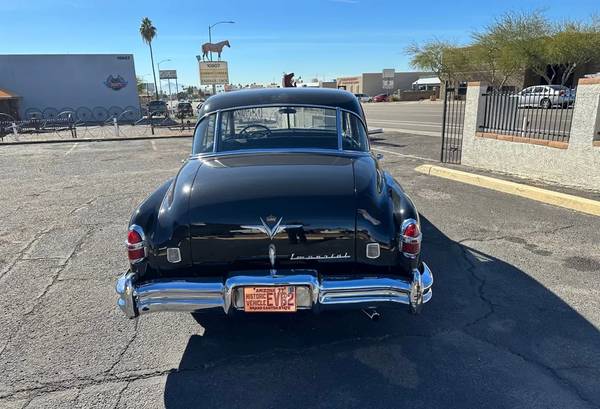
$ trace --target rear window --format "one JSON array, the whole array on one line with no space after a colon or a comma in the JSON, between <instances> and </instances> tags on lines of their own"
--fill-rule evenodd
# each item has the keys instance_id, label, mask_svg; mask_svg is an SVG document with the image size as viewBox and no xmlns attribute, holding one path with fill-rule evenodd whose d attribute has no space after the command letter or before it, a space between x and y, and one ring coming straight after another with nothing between
<instances>
[{"instance_id":1,"label":"rear window","mask_svg":"<svg viewBox=\"0 0 600 409\"><path fill-rule=\"evenodd\" d=\"M335 109L310 107L279 106L281 107L262 107L225 111L221 115L219 151L228 151L246 149L314 148L319 149L338 149L338 142Z\"/></svg>"}]
</instances>

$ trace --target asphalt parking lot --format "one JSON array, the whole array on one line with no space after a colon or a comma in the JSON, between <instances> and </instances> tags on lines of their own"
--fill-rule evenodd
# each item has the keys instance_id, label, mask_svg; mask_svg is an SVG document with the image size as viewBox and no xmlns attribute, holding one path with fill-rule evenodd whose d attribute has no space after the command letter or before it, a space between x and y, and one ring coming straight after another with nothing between
<instances>
[{"instance_id":1,"label":"asphalt parking lot","mask_svg":"<svg viewBox=\"0 0 600 409\"><path fill-rule=\"evenodd\" d=\"M374 148L385 154L383 165L401 182L421 212L424 235L424 257L435 275L433 298L419 317L404 310L382 310L382 320L372 323L360 312L331 313L319 315L249 316L231 320L216 316L195 319L189 314L162 313L128 321L115 306L114 280L127 266L123 243L130 213L139 202L164 180L174 174L190 149L191 139L7 146L0 147L0 365L0 408L80 407L255 408L429 408L433 407L540 408L590 408L600 406L600 218L414 172L415 167L438 156L439 138L390 131L374 140Z\"/></svg>"}]
</instances>

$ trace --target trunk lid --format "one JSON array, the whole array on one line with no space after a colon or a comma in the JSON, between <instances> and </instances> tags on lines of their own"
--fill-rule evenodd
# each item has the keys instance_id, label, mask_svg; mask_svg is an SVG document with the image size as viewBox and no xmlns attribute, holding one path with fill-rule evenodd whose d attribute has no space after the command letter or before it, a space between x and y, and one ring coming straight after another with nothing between
<instances>
[{"instance_id":1,"label":"trunk lid","mask_svg":"<svg viewBox=\"0 0 600 409\"><path fill-rule=\"evenodd\" d=\"M226 265L228 269L271 268L273 258L276 269L313 266L354 261L356 212L353 159L342 155L311 153L244 153L203 159L196 176L190 198L190 228L192 259L196 266L212 267Z\"/></svg>"}]
</instances>

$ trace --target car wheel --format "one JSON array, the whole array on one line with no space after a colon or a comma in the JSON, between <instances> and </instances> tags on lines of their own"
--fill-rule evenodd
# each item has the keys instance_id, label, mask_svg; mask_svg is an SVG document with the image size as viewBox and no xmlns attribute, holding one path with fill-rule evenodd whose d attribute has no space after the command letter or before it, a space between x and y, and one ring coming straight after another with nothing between
<instances>
[{"instance_id":1,"label":"car wheel","mask_svg":"<svg viewBox=\"0 0 600 409\"><path fill-rule=\"evenodd\" d=\"M540 107L542 107L544 109L550 109L552 106L552 104L550 100L546 98L545 98L540 101Z\"/></svg>"}]
</instances>

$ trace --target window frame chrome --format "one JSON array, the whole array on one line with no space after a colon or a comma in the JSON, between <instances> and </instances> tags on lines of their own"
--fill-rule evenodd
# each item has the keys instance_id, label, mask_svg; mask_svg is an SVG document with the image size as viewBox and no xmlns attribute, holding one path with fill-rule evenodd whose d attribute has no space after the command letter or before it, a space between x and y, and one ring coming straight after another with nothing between
<instances>
[{"instance_id":1,"label":"window frame chrome","mask_svg":"<svg viewBox=\"0 0 600 409\"><path fill-rule=\"evenodd\" d=\"M330 149L326 149L314 148L315 151L324 150L338 152L355 152L370 153L370 144L367 124L364 119L354 111L339 107L325 105L305 104L296 103L287 105L280 103L269 103L271 104L244 105L211 111L204 114L198 120L194 128L192 146L193 150L196 136L196 131L201 122L211 115L216 115L216 122L214 132L213 152L193 153L189 157L203 156L209 154L223 154L230 151L219 151L220 140L221 122L222 113L231 111L258 108L281 107L289 106L294 107L315 108L332 110L336 110L336 130L338 141L338 145L336 150ZM348 113L355 116L359 120L363 127L366 139L366 151L349 150L343 149L343 139L341 125L341 117L342 113ZM252 149L246 150L238 150L234 152L256 151ZM272 149L260 149L269 151ZM273 150L282 150L278 148ZM312 147L307 150L313 150ZM307 149L298 149L302 151ZM291 150L295 148L288 148Z\"/></svg>"}]
</instances>

